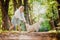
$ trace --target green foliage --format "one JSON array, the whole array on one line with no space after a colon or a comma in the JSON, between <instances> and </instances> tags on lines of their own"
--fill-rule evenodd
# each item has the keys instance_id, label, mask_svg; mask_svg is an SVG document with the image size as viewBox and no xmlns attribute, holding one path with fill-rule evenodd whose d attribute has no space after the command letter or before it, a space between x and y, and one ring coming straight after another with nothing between
<instances>
[{"instance_id":1,"label":"green foliage","mask_svg":"<svg viewBox=\"0 0 60 40\"><path fill-rule=\"evenodd\" d=\"M9 5L8 13L11 18L12 18L12 17L14 13L14 9L12 0L10 0Z\"/></svg>"},{"instance_id":2,"label":"green foliage","mask_svg":"<svg viewBox=\"0 0 60 40\"><path fill-rule=\"evenodd\" d=\"M41 24L41 30L40 31L45 31L47 29L47 30L50 30L50 24L49 24L49 21L51 17L55 20L58 18L58 10L57 10L57 6L58 5L57 2L55 0L28 0L29 3L28 5L30 6L30 9L28 10L29 11L30 17L33 20L34 23L36 22L39 21L40 18L44 18L44 19L47 19L47 20L45 20L46 21ZM14 13L14 7L13 7L13 3L12 0L10 0L9 4L8 15L11 17L11 19ZM0 8L0 28L2 26L2 13ZM24 31L25 30L25 25L23 23L21 25L22 26L22 30ZM36 8L36 10L35 9L33 10L34 6ZM33 13L33 11L37 13ZM35 3L33 4L34 1ZM43 11L45 11L44 13ZM41 12L42 9L42 12ZM43 10L43 9L45 9ZM36 11L37 11L37 12ZM49 19L49 20L48 19ZM48 20L48 21L47 20Z\"/></svg>"},{"instance_id":3,"label":"green foliage","mask_svg":"<svg viewBox=\"0 0 60 40\"><path fill-rule=\"evenodd\" d=\"M40 30L40 32L49 31L51 27L49 23L49 20L46 20L41 24L40 28L39 32Z\"/></svg>"},{"instance_id":4,"label":"green foliage","mask_svg":"<svg viewBox=\"0 0 60 40\"><path fill-rule=\"evenodd\" d=\"M58 17L58 13L57 6L58 5L56 1L57 0L33 0L32 5L32 7L31 12L32 10L31 15L33 15L33 17L32 17L34 21L35 22L39 21L40 17L41 18L47 19L46 21L45 19L45 22L41 24L41 30L39 31L45 31L45 29L50 30L50 26L51 28L50 23L49 25L50 18L53 18L55 21ZM47 21L48 19L49 20L49 21Z\"/></svg>"},{"instance_id":5,"label":"green foliage","mask_svg":"<svg viewBox=\"0 0 60 40\"><path fill-rule=\"evenodd\" d=\"M55 20L58 18L58 10L57 10L57 5L59 5L57 4L56 0L33 0L32 5L33 8L31 8L31 10L32 12L31 13L34 16L32 17L37 22L40 17L43 17L44 18L45 17L46 18L47 17L49 19L49 18L52 18ZM42 10L42 12L44 12L44 10L46 9L46 12L44 13L44 15L42 15L43 13L41 14L41 12L40 11ZM41 8L44 8L43 10ZM38 16L37 15L38 14ZM35 7L35 8L34 7ZM45 8L44 7L45 7ZM36 10L35 10L36 9ZM40 12L40 13L39 12ZM33 14L34 13L34 14Z\"/></svg>"},{"instance_id":6,"label":"green foliage","mask_svg":"<svg viewBox=\"0 0 60 40\"><path fill-rule=\"evenodd\" d=\"M53 18L55 21L58 17L58 13L57 6L58 5L56 1L54 1L50 2L50 4L48 5L48 9L46 14L48 18Z\"/></svg>"},{"instance_id":7,"label":"green foliage","mask_svg":"<svg viewBox=\"0 0 60 40\"><path fill-rule=\"evenodd\" d=\"M0 30L2 26L2 13L0 8Z\"/></svg>"},{"instance_id":8,"label":"green foliage","mask_svg":"<svg viewBox=\"0 0 60 40\"><path fill-rule=\"evenodd\" d=\"M22 21L21 24L21 29L22 31L26 31L26 28L24 23Z\"/></svg>"}]
</instances>

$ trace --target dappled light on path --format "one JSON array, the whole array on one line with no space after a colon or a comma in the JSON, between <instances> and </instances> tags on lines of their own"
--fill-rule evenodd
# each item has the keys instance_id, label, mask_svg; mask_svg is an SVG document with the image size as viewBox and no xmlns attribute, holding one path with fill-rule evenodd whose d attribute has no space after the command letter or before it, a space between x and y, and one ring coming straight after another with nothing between
<instances>
[{"instance_id":1,"label":"dappled light on path","mask_svg":"<svg viewBox=\"0 0 60 40\"><path fill-rule=\"evenodd\" d=\"M43 32L38 32L26 33L22 33L18 32L20 33L10 33L8 36L8 33L2 34L0 34L0 40L46 40L44 39L49 40L57 40L57 34L55 33Z\"/></svg>"}]
</instances>

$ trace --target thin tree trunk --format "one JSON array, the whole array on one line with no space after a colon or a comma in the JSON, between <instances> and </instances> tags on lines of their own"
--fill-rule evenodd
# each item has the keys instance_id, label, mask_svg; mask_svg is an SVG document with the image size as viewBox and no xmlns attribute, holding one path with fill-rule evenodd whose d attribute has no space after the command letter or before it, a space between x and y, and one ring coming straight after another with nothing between
<instances>
[{"instance_id":1,"label":"thin tree trunk","mask_svg":"<svg viewBox=\"0 0 60 40\"><path fill-rule=\"evenodd\" d=\"M25 13L25 17L28 24L29 22L29 17L28 6L28 0L24 0L24 6L25 10L24 8Z\"/></svg>"},{"instance_id":2,"label":"thin tree trunk","mask_svg":"<svg viewBox=\"0 0 60 40\"><path fill-rule=\"evenodd\" d=\"M50 21L51 29L55 29L54 20L52 18Z\"/></svg>"},{"instance_id":3,"label":"thin tree trunk","mask_svg":"<svg viewBox=\"0 0 60 40\"><path fill-rule=\"evenodd\" d=\"M17 1L15 0L13 0L14 12L16 10L17 6Z\"/></svg>"},{"instance_id":4,"label":"thin tree trunk","mask_svg":"<svg viewBox=\"0 0 60 40\"><path fill-rule=\"evenodd\" d=\"M21 5L22 5L22 0L13 0L14 11L16 11L17 8ZM18 1L18 2L17 3L17 1Z\"/></svg>"},{"instance_id":5,"label":"thin tree trunk","mask_svg":"<svg viewBox=\"0 0 60 40\"><path fill-rule=\"evenodd\" d=\"M22 0L18 0L18 7L22 5Z\"/></svg>"}]
</instances>

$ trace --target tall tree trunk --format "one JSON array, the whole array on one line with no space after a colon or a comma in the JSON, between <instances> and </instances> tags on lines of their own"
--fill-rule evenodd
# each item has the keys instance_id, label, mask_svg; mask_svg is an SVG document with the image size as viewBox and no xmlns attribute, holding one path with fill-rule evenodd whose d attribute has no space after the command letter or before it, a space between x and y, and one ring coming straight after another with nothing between
<instances>
[{"instance_id":1,"label":"tall tree trunk","mask_svg":"<svg viewBox=\"0 0 60 40\"><path fill-rule=\"evenodd\" d=\"M51 27L51 29L55 29L54 21L51 17L50 23Z\"/></svg>"},{"instance_id":2,"label":"tall tree trunk","mask_svg":"<svg viewBox=\"0 0 60 40\"><path fill-rule=\"evenodd\" d=\"M22 0L18 0L18 7L22 5Z\"/></svg>"},{"instance_id":3,"label":"tall tree trunk","mask_svg":"<svg viewBox=\"0 0 60 40\"><path fill-rule=\"evenodd\" d=\"M17 6L17 1L15 0L13 0L14 12L16 10Z\"/></svg>"},{"instance_id":4,"label":"tall tree trunk","mask_svg":"<svg viewBox=\"0 0 60 40\"><path fill-rule=\"evenodd\" d=\"M8 28L8 9L9 5L8 7L9 3L9 0L5 0L5 3L4 0L1 0L1 4L2 16L2 28L3 30L7 30Z\"/></svg>"},{"instance_id":5,"label":"tall tree trunk","mask_svg":"<svg viewBox=\"0 0 60 40\"><path fill-rule=\"evenodd\" d=\"M28 0L24 0L24 6L25 10L24 8L25 16L27 23L29 23L29 17L28 6Z\"/></svg>"},{"instance_id":6,"label":"tall tree trunk","mask_svg":"<svg viewBox=\"0 0 60 40\"><path fill-rule=\"evenodd\" d=\"M21 5L22 5L22 0L13 0L14 11L16 11L17 8ZM18 2L17 3L17 1L18 1Z\"/></svg>"}]
</instances>

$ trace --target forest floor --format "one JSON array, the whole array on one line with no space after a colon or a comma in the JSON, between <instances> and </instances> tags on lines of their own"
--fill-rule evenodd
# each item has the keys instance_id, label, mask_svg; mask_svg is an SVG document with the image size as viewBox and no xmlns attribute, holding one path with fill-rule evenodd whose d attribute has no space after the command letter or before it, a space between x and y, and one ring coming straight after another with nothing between
<instances>
[{"instance_id":1,"label":"forest floor","mask_svg":"<svg viewBox=\"0 0 60 40\"><path fill-rule=\"evenodd\" d=\"M59 34L60 36L60 33L56 33L48 32L33 32L29 33L25 32L13 31L10 32L8 31L4 32L1 32L0 35L0 40L46 40L44 39L49 40L57 40L57 34ZM60 38L59 37L59 39L60 39Z\"/></svg>"}]
</instances>

